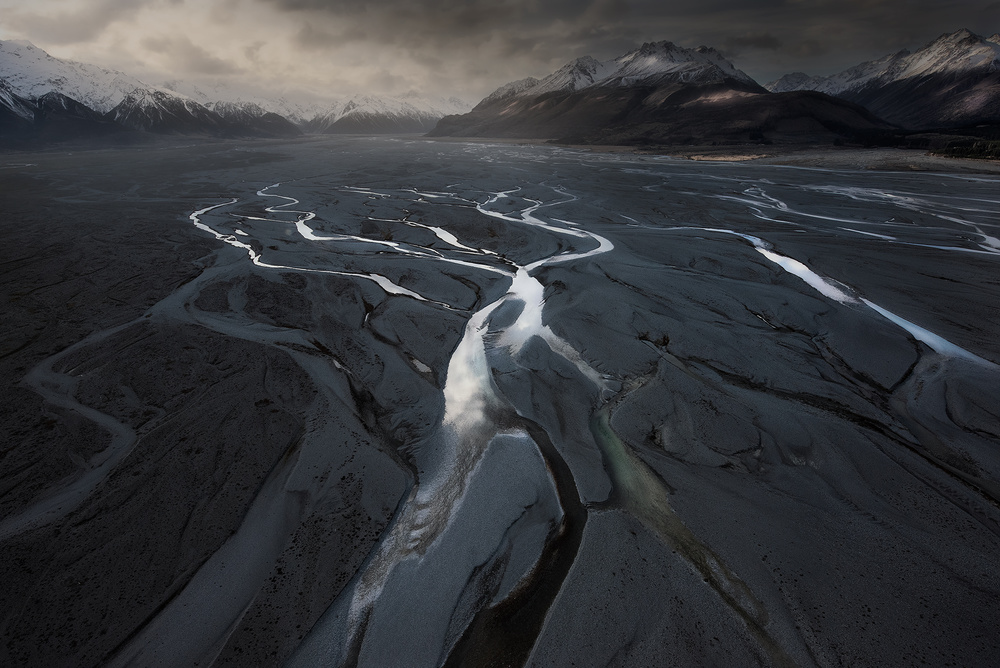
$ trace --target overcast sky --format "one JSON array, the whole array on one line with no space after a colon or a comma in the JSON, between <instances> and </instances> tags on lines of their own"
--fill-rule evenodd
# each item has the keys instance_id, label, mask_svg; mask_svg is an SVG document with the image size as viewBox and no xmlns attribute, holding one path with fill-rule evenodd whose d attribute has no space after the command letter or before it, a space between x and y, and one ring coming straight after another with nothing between
<instances>
[{"instance_id":1,"label":"overcast sky","mask_svg":"<svg viewBox=\"0 0 1000 668\"><path fill-rule=\"evenodd\" d=\"M203 82L224 79L236 88L256 85L272 91L303 89L322 95L353 92L453 94L474 101L505 82L531 75L541 77L582 54L604 59L622 54L645 41L669 40L683 46L714 45L761 84L792 70L824 75L899 49L919 47L942 33L965 27L985 36L1000 31L1000 0L515 0L40 0L0 0L0 39L27 39L54 55L124 70L154 84L174 78Z\"/></svg>"}]
</instances>

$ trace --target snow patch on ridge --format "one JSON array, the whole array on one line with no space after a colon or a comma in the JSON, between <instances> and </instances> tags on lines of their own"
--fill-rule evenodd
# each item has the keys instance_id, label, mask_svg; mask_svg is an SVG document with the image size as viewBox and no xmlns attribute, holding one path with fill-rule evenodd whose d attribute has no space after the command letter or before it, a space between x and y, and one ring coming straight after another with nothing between
<instances>
[{"instance_id":1,"label":"snow patch on ridge","mask_svg":"<svg viewBox=\"0 0 1000 668\"><path fill-rule=\"evenodd\" d=\"M646 43L637 49L616 58L602 62L588 56L578 58L541 80L530 78L518 80L502 86L485 98L480 104L487 104L517 97L533 97L552 92L572 92L596 86L630 86L640 81L668 76L685 83L719 83L727 79L733 79L747 84L756 85L754 80L736 67L713 48L702 46L691 50L665 41L652 43Z\"/></svg>"},{"instance_id":2,"label":"snow patch on ridge","mask_svg":"<svg viewBox=\"0 0 1000 668\"><path fill-rule=\"evenodd\" d=\"M149 84L121 72L83 63L55 58L27 41L22 40L0 41L0 73L17 94L28 99L36 99L54 90L73 99L102 114L109 112L118 105L129 95L138 91L155 91L179 97L185 97Z\"/></svg>"},{"instance_id":3,"label":"snow patch on ridge","mask_svg":"<svg viewBox=\"0 0 1000 668\"><path fill-rule=\"evenodd\" d=\"M861 89L869 85L885 85L894 81L938 74L958 73L980 70L987 72L1000 72L1000 34L985 39L965 29L943 35L913 53L905 49L872 61L865 62L834 75L812 77L800 72L794 72L764 86L772 92L785 92L797 90L813 90L833 95Z\"/></svg>"}]
</instances>

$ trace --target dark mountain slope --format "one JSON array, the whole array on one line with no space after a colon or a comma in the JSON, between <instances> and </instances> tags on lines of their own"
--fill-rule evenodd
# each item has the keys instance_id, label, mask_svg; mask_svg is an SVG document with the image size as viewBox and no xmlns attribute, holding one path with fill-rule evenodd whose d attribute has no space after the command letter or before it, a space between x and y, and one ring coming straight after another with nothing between
<instances>
[{"instance_id":1,"label":"dark mountain slope","mask_svg":"<svg viewBox=\"0 0 1000 668\"><path fill-rule=\"evenodd\" d=\"M825 77L810 77L802 73L789 74L766 86L773 91L814 90L826 93L863 106L881 118L906 129L954 128L987 123L1000 123L1000 36L995 35L987 39L963 29L939 37L913 53L904 50L873 61L862 63L837 74Z\"/></svg>"},{"instance_id":2,"label":"dark mountain slope","mask_svg":"<svg viewBox=\"0 0 1000 668\"><path fill-rule=\"evenodd\" d=\"M859 106L818 93L771 94L710 48L685 49L663 42L643 45L640 49L603 64L591 58L581 58L542 80L527 79L505 85L486 98L468 114L443 118L429 135L546 139L567 143L627 144L695 144L765 142L789 143L861 141L891 128Z\"/></svg>"}]
</instances>

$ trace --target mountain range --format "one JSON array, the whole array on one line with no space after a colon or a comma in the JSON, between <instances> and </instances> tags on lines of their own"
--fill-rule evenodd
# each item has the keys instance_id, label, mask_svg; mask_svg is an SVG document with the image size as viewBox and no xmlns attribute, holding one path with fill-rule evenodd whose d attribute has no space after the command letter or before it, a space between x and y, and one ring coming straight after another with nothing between
<instances>
[{"instance_id":1,"label":"mountain range","mask_svg":"<svg viewBox=\"0 0 1000 668\"><path fill-rule=\"evenodd\" d=\"M329 99L303 99L281 94L250 96L232 91L224 81L199 86L186 82L175 80L162 83L163 88L187 96L224 115L240 113L235 110L261 110L277 114L291 121L308 133L332 134L341 133L410 133L427 132L445 115L465 113L472 106L457 97L443 98L422 96L414 92L396 96L382 96L361 94Z\"/></svg>"},{"instance_id":2,"label":"mountain range","mask_svg":"<svg viewBox=\"0 0 1000 668\"><path fill-rule=\"evenodd\" d=\"M211 88L209 94L196 86L176 81L153 85L121 72L53 57L27 41L0 41L0 140L13 145L79 138L103 137L109 134L147 133L226 137L290 137L308 133L359 133L363 134L427 132L443 116L467 111L470 106L456 98L445 99L427 98L414 94L392 97L370 95L296 102L280 96L247 98L233 93L224 84Z\"/></svg>"},{"instance_id":3,"label":"mountain range","mask_svg":"<svg viewBox=\"0 0 1000 668\"><path fill-rule=\"evenodd\" d=\"M0 79L0 143L7 144L11 138L14 144L55 142L84 137L104 138L125 133L124 127L75 100L55 91L51 91L35 99L22 98L4 81Z\"/></svg>"},{"instance_id":4,"label":"mountain range","mask_svg":"<svg viewBox=\"0 0 1000 668\"><path fill-rule=\"evenodd\" d=\"M766 85L773 92L809 90L817 91L862 105L884 120L907 129L951 128L1000 121L1000 34L985 38L963 29L939 37L913 53L903 50L873 61L865 62L837 74L829 76L810 76L800 72L792 73Z\"/></svg>"},{"instance_id":5,"label":"mountain range","mask_svg":"<svg viewBox=\"0 0 1000 668\"><path fill-rule=\"evenodd\" d=\"M398 96L357 95L327 99L279 93L250 96L232 91L225 82L196 85L180 80L151 85L122 72L53 57L26 41L0 41L0 142L9 146L81 138L133 137L148 133L225 137L291 137L306 134L428 133L433 136L530 138L572 143L643 145L655 144L834 143L883 143L930 130L948 132L975 127L993 134L1000 126L1000 34L985 38L963 29L940 37L914 52L900 51L829 76L811 76L797 71L762 87L712 47L688 49L665 41L649 43L605 62L585 55L541 79L529 77L501 86L473 107L456 98L433 98L414 93Z\"/></svg>"},{"instance_id":6,"label":"mountain range","mask_svg":"<svg viewBox=\"0 0 1000 668\"><path fill-rule=\"evenodd\" d=\"M425 133L433 129L443 116L465 113L469 108L468 104L457 98L444 98L430 99L411 94L397 97L385 97L366 95L356 95L336 102L304 124L303 128L308 132L322 134L357 133Z\"/></svg>"},{"instance_id":7,"label":"mountain range","mask_svg":"<svg viewBox=\"0 0 1000 668\"><path fill-rule=\"evenodd\" d=\"M605 63L590 57L579 58L541 80L530 78L509 83L493 92L466 115L444 117L430 135L551 139L566 143L624 144L688 144L765 142L810 143L849 140L889 129L888 125L859 106L815 92L770 93L714 49L703 46L690 50L665 41L647 44Z\"/></svg>"}]
</instances>

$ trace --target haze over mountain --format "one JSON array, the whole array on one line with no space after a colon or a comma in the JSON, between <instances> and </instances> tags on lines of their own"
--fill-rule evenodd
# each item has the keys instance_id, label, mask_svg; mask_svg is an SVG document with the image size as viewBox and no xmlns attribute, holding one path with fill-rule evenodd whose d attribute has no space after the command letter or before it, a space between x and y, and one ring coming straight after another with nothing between
<instances>
[{"instance_id":1,"label":"haze over mountain","mask_svg":"<svg viewBox=\"0 0 1000 668\"><path fill-rule=\"evenodd\" d=\"M398 97L357 95L335 102L302 126L309 132L324 134L381 133L425 133L432 129L443 116L467 112L470 108L469 104L457 98L444 98L430 99L412 94Z\"/></svg>"},{"instance_id":2,"label":"haze over mountain","mask_svg":"<svg viewBox=\"0 0 1000 668\"><path fill-rule=\"evenodd\" d=\"M903 50L873 61L865 62L830 76L810 76L800 72L789 74L766 85L773 92L815 90L863 105L878 116L903 127L915 129L964 126L979 123L1000 121L1000 33L985 39L964 28L951 33L944 34L913 53Z\"/></svg>"},{"instance_id":3,"label":"haze over mountain","mask_svg":"<svg viewBox=\"0 0 1000 668\"><path fill-rule=\"evenodd\" d=\"M103 123L117 124L120 128L166 134L198 134L218 136L284 136L302 133L294 126L280 116L270 120L271 124L232 118L228 119L188 97L161 87L151 85L124 73L81 63L54 58L29 42L0 41L0 76L16 94L27 100L39 100L56 93L73 103L60 105L65 109L75 105L78 117L85 119L87 110ZM100 126L78 124L76 135L87 136Z\"/></svg>"},{"instance_id":4,"label":"haze over mountain","mask_svg":"<svg viewBox=\"0 0 1000 668\"><path fill-rule=\"evenodd\" d=\"M469 105L456 98L446 99L426 98L415 93L393 97L367 95L318 100L303 96L299 100L285 96L244 98L223 85L206 92L194 85L174 80L158 87L121 72L55 58L26 41L0 41L0 80L6 81L6 92L0 103L6 110L0 133L31 139L47 137L51 140L72 138L71 126L66 126L61 133L39 133L35 125L35 101L53 93L63 96L100 121L92 127L83 121L88 116L84 113L74 127L78 136L106 135L108 127L164 134L282 137L301 135L304 130L322 133L384 133L427 132L442 116L466 111Z\"/></svg>"},{"instance_id":5,"label":"haze over mountain","mask_svg":"<svg viewBox=\"0 0 1000 668\"><path fill-rule=\"evenodd\" d=\"M542 80L530 78L512 82L497 89L466 115L445 117L430 134L434 136L513 137L560 140L564 142L633 144L650 143L827 142L889 127L862 109L824 95L797 93L778 95L768 92L714 49L703 46L690 50L665 41L647 44L604 63L589 56L575 60Z\"/></svg>"}]
</instances>

